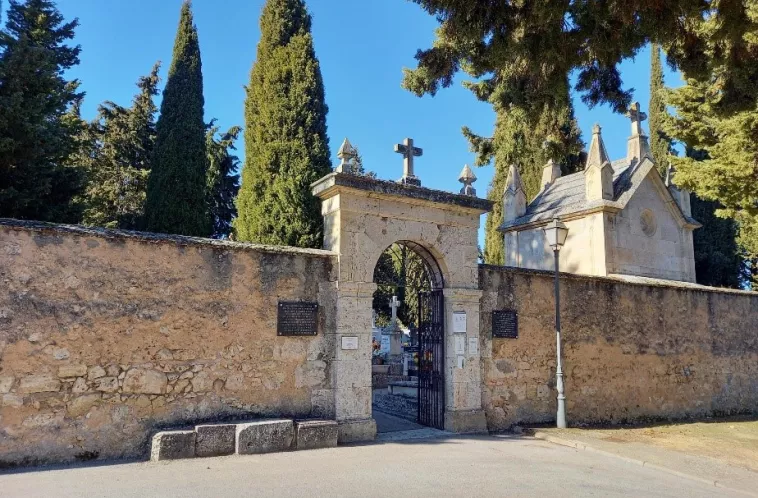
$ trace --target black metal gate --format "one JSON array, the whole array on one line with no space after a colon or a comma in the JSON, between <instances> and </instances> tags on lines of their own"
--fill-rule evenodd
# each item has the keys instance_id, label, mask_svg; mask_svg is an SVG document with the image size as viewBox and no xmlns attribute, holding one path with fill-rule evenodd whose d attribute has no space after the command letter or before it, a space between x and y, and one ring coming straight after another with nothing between
<instances>
[{"instance_id":1,"label":"black metal gate","mask_svg":"<svg viewBox=\"0 0 758 498\"><path fill-rule=\"evenodd\" d=\"M423 292L419 293L418 309L419 313L419 349L418 356L419 360L418 379L418 420L420 424L444 430L445 389L444 384L444 341L445 337L444 328L444 299L442 290L435 290L430 292Z\"/></svg>"}]
</instances>

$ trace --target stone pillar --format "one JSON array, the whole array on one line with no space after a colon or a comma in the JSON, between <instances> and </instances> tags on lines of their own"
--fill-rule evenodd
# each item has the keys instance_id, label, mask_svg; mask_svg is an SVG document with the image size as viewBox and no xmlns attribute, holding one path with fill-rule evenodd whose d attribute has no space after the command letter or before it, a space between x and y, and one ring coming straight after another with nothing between
<instances>
[{"instance_id":1,"label":"stone pillar","mask_svg":"<svg viewBox=\"0 0 758 498\"><path fill-rule=\"evenodd\" d=\"M368 282L338 281L336 292L336 305L335 356L332 366L331 378L335 402L335 414L338 425L338 440L342 443L371 440L376 437L376 424L371 415L372 395L371 354L372 306L373 293L376 289L376 284ZM358 350L342 349L342 337L357 337Z\"/></svg>"},{"instance_id":2,"label":"stone pillar","mask_svg":"<svg viewBox=\"0 0 758 498\"><path fill-rule=\"evenodd\" d=\"M445 299L445 331L446 337L445 348L445 382L446 386L445 429L452 432L487 432L485 413L482 406L481 357L479 321L481 290L466 288L445 288L443 292ZM455 312L466 312L466 333L454 334L453 317ZM460 355L456 350L456 336L463 339L464 354ZM475 352L469 346L469 339L475 339L476 343Z\"/></svg>"}]
</instances>

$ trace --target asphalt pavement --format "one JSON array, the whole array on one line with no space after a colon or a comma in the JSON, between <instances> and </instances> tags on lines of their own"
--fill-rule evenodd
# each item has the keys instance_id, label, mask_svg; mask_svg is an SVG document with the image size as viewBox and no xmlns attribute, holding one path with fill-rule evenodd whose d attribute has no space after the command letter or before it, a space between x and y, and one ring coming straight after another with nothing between
<instances>
[{"instance_id":1,"label":"asphalt pavement","mask_svg":"<svg viewBox=\"0 0 758 498\"><path fill-rule=\"evenodd\" d=\"M536 496L659 497L682 497L745 496L734 492L631 463L619 458L558 445L524 436L452 436L443 438L386 442L328 449L264 455L185 460L163 463L134 463L22 471L0 474L0 497L122 497L126 498L163 497L401 497L532 497Z\"/></svg>"}]
</instances>

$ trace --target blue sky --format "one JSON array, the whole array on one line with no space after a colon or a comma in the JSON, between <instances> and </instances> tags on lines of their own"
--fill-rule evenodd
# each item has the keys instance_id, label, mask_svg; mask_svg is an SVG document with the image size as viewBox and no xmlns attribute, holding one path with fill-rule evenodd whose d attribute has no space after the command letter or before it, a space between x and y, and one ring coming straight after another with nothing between
<instances>
[{"instance_id":1,"label":"blue sky","mask_svg":"<svg viewBox=\"0 0 758 498\"><path fill-rule=\"evenodd\" d=\"M481 134L491 134L494 116L489 105L477 101L461 84L466 75L461 75L452 88L440 91L436 97L418 98L401 88L402 67L413 67L416 49L430 47L437 21L408 0L310 0L316 51L320 59L330 111L328 121L333 158L344 136L361 149L366 168L377 172L380 178L397 179L402 173L402 157L393 153L393 145L411 136L424 151L424 157L417 160L417 173L426 187L447 190L458 190L457 176L465 163L473 163L474 157L460 131L465 124ZM107 99L127 106L135 92L138 77L148 73L154 62L160 59L164 65L161 75L164 79L170 60L182 0L58 0L59 8L67 19L78 17L81 23L75 41L82 46L81 63L71 74L81 80L86 96L83 112L86 119L94 118L98 104ZM207 121L216 117L220 126L243 125L244 88L254 61L259 34L258 18L265 0L193 0L202 51ZM624 156L630 127L627 119L602 106L591 110L575 97L576 113L586 141L595 122L602 124L606 145L613 159ZM650 53L646 50L621 66L625 84L636 89L635 98L647 109ZM475 169L479 194L484 197L492 174L492 167ZM667 74L667 84L678 85L678 76Z\"/></svg>"}]
</instances>

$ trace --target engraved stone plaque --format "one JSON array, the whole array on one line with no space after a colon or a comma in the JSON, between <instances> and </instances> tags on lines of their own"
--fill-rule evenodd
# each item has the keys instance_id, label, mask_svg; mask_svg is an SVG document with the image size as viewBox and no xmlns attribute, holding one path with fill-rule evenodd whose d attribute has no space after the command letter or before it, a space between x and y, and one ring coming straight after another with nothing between
<instances>
[{"instance_id":1,"label":"engraved stone plaque","mask_svg":"<svg viewBox=\"0 0 758 498\"><path fill-rule=\"evenodd\" d=\"M516 312L511 310L497 310L492 312L492 338L518 338L518 317Z\"/></svg>"},{"instance_id":2,"label":"engraved stone plaque","mask_svg":"<svg viewBox=\"0 0 758 498\"><path fill-rule=\"evenodd\" d=\"M317 335L318 325L318 304L307 302L279 302L278 306L277 327L277 336L313 336Z\"/></svg>"}]
</instances>

